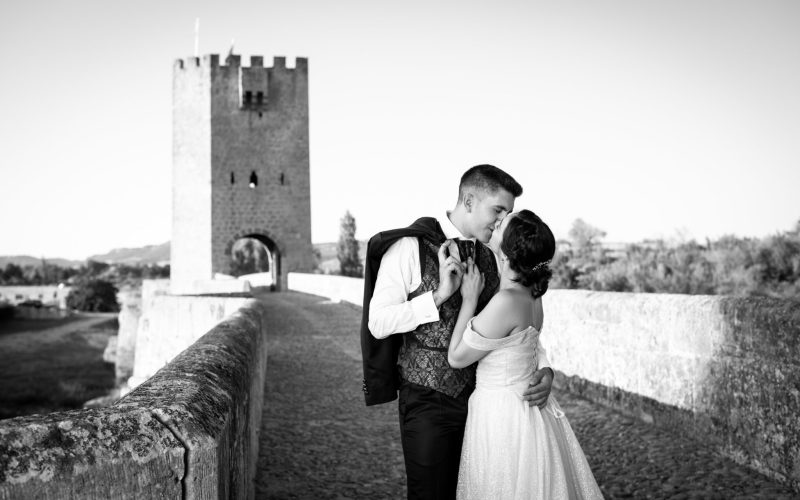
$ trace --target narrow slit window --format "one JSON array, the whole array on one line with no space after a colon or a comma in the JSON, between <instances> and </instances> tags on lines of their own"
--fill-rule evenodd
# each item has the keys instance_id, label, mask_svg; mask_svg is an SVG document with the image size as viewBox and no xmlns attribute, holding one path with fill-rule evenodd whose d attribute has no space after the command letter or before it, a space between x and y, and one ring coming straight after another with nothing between
<instances>
[{"instance_id":1,"label":"narrow slit window","mask_svg":"<svg viewBox=\"0 0 800 500\"><path fill-rule=\"evenodd\" d=\"M263 105L264 97L264 93L260 91L259 90L256 94L256 105L260 106Z\"/></svg>"},{"instance_id":2,"label":"narrow slit window","mask_svg":"<svg viewBox=\"0 0 800 500\"><path fill-rule=\"evenodd\" d=\"M252 92L250 91L245 91L244 96L244 104L246 105L250 105L252 101Z\"/></svg>"},{"instance_id":3,"label":"narrow slit window","mask_svg":"<svg viewBox=\"0 0 800 500\"><path fill-rule=\"evenodd\" d=\"M256 171L252 171L249 180L249 188L253 188L257 187L258 183L258 178L255 172Z\"/></svg>"},{"instance_id":4,"label":"narrow slit window","mask_svg":"<svg viewBox=\"0 0 800 500\"><path fill-rule=\"evenodd\" d=\"M230 175L230 182L232 186L235 182L235 177L234 172L231 172Z\"/></svg>"}]
</instances>

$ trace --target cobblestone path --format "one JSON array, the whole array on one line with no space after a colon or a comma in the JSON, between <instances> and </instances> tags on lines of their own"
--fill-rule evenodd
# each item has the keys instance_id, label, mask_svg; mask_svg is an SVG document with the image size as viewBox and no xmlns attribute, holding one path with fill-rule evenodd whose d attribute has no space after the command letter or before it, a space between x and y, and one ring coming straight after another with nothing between
<instances>
[{"instance_id":1,"label":"cobblestone path","mask_svg":"<svg viewBox=\"0 0 800 500\"><path fill-rule=\"evenodd\" d=\"M268 362L255 497L262 499L405 499L405 477L395 403L366 408L361 391L362 372L358 331L361 314L360 308L345 304L334 304L322 298L293 292L284 292L263 296L274 322L268 334ZM653 426L567 393L553 391L579 439L606 498L667 499L797 499L799 495L770 479L720 456L700 443Z\"/></svg>"}]
</instances>

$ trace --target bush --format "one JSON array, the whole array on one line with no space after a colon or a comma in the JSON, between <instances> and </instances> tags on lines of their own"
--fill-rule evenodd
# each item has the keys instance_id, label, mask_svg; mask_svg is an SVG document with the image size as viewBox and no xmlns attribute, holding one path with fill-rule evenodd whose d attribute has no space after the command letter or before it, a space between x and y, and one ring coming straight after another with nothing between
<instances>
[{"instance_id":1,"label":"bush","mask_svg":"<svg viewBox=\"0 0 800 500\"><path fill-rule=\"evenodd\" d=\"M726 236L702 245L695 242L669 243L659 240L627 245L623 248L606 248L598 241L604 233L578 220L569 234L573 240L560 246L552 264L553 272L552 288L574 288L609 291L625 291L639 293L711 294L741 296L764 296L793 299L800 295L800 220L794 229L761 239Z\"/></svg>"},{"instance_id":2,"label":"bush","mask_svg":"<svg viewBox=\"0 0 800 500\"><path fill-rule=\"evenodd\" d=\"M67 306L72 309L90 312L114 312L119 311L119 305L116 298L118 290L111 282L98 279L79 280L72 288L66 299Z\"/></svg>"}]
</instances>

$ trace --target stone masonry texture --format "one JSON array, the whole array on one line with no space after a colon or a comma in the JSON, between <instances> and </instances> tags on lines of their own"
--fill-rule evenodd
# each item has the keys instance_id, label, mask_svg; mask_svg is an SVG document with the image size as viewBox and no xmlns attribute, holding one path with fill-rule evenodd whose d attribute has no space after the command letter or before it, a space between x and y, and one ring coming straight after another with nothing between
<instances>
[{"instance_id":1,"label":"stone masonry texture","mask_svg":"<svg viewBox=\"0 0 800 500\"><path fill-rule=\"evenodd\" d=\"M0 421L0 500L25 499L187 498L196 499L229 498L253 498L267 357L264 306L252 300L212 329L144 383L113 405L105 408L27 416Z\"/></svg>"},{"instance_id":2,"label":"stone masonry texture","mask_svg":"<svg viewBox=\"0 0 800 500\"><path fill-rule=\"evenodd\" d=\"M184 466L184 447L147 409L138 408L123 412L115 408L103 408L18 417L0 421L0 499L107 498L180 498Z\"/></svg>"}]
</instances>

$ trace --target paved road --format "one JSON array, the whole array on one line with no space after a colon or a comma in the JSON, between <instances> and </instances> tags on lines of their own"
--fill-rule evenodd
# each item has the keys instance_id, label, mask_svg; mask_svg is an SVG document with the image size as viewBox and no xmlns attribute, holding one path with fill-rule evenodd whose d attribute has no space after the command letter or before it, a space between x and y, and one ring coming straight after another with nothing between
<instances>
[{"instance_id":1,"label":"paved road","mask_svg":"<svg viewBox=\"0 0 800 500\"><path fill-rule=\"evenodd\" d=\"M257 499L405 499L404 471L395 403L366 408L360 391L362 378L358 332L361 309L347 304L333 304L323 298L292 292L269 294L263 298L276 322L268 335L269 355L259 460L256 482ZM794 499L800 496L770 479L720 456L700 443L655 427L567 393L555 392L579 439L606 498L663 499Z\"/></svg>"}]
</instances>

